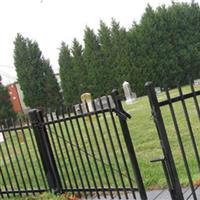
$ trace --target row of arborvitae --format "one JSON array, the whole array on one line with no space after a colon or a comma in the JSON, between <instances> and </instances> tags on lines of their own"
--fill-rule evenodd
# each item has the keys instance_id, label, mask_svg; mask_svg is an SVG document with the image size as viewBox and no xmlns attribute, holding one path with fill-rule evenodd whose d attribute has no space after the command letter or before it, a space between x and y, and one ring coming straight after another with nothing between
<instances>
[{"instance_id":1,"label":"row of arborvitae","mask_svg":"<svg viewBox=\"0 0 200 200\"><path fill-rule=\"evenodd\" d=\"M124 80L129 81L138 95L144 95L144 82L151 79L157 85L161 86L167 83L169 87L173 87L177 82L186 83L188 77L197 78L200 74L200 9L197 3L193 2L189 4L185 3L173 3L168 7L162 6L154 10L148 5L143 16L138 24L134 23L132 27L128 30L124 29L114 19L109 27L104 23L100 21L100 28L96 34L91 28L86 27L84 34L84 43L83 47L75 38L71 48L63 42L60 49L59 59L61 83L64 99L66 104L71 104L77 101L83 92L91 92L95 97L111 91L112 88L119 88ZM49 107L54 109L62 100L58 85L48 60L44 59L37 43L25 38L18 34L15 43L15 52L14 50L15 65L20 85L25 97L25 103L31 107Z\"/></svg>"}]
</instances>

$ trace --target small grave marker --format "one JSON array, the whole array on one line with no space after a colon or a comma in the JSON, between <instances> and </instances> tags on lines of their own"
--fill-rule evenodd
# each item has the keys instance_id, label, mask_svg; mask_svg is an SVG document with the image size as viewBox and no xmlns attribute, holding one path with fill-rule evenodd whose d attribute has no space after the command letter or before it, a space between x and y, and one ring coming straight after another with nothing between
<instances>
[{"instance_id":1,"label":"small grave marker","mask_svg":"<svg viewBox=\"0 0 200 200\"><path fill-rule=\"evenodd\" d=\"M18 132L17 136L18 136L19 141L22 145L24 142L24 137L22 132Z\"/></svg>"},{"instance_id":2,"label":"small grave marker","mask_svg":"<svg viewBox=\"0 0 200 200\"><path fill-rule=\"evenodd\" d=\"M2 132L0 132L0 143L3 142L4 142L4 138Z\"/></svg>"},{"instance_id":3,"label":"small grave marker","mask_svg":"<svg viewBox=\"0 0 200 200\"><path fill-rule=\"evenodd\" d=\"M136 93L133 93L130 86L129 82L125 81L122 86L123 86L124 95L125 95L127 105L128 104L132 104L136 99L137 98Z\"/></svg>"}]
</instances>

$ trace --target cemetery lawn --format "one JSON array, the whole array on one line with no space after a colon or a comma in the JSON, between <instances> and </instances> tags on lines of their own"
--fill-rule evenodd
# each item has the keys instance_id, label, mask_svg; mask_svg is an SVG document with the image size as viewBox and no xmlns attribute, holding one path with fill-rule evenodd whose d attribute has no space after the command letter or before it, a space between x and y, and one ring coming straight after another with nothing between
<instances>
[{"instance_id":1,"label":"cemetery lawn","mask_svg":"<svg viewBox=\"0 0 200 200\"><path fill-rule=\"evenodd\" d=\"M153 120L151 114L148 98L146 96L138 98L132 105L127 105L123 103L125 110L133 117L127 120L128 124L135 149L145 186L148 189L152 189L163 188L167 186L166 180L162 168L161 163L151 163L150 160L155 158L162 157L162 153L158 137ZM172 120L170 116L169 108L167 106L161 110L165 120L166 128L168 132L168 135L175 159L179 176L181 181L182 186L186 186L188 183L188 181L184 167L175 131ZM191 142L187 126L185 120L182 108L181 103L175 103L174 106L181 132L188 160L190 166L194 181L199 179L200 177ZM200 125L196 110L194 104L193 99L186 100L186 102L191 122L195 136L198 147L200 153ZM46 194L40 199L63 199L50 194ZM162 93L158 95L160 101L165 100L165 95L166 94ZM187 86L183 88L184 93L191 92ZM177 96L178 93L176 89L171 92L172 96ZM26 132L27 141L30 140L28 132ZM23 164L22 157L19 156L19 162ZM1 144L4 152L6 152L4 144ZM29 146L30 152L33 152L32 146ZM4 166L0 163L2 170L5 170ZM8 139L8 144L12 150L11 144L9 144L10 140ZM39 171L38 166L39 165L35 165L37 171ZM1 187L2 182L0 182L0 188L4 188L3 185ZM33 159L36 164L36 159L33 155ZM42 182L41 176L39 177L39 181ZM130 169L131 167L129 160L128 162ZM198 97L198 102L200 102L200 97ZM94 162L92 167L95 169ZM13 152L12 158L15 158ZM0 153L0 162L2 159ZM111 174L109 174L111 180L112 179ZM199 85L196 90L200 89ZM28 155L24 157L28 159ZM60 164L64 167L63 163ZM35 199L33 197L29 199ZM81 139L78 137L79 141ZM128 159L128 154L127 156L127 161Z\"/></svg>"}]
</instances>

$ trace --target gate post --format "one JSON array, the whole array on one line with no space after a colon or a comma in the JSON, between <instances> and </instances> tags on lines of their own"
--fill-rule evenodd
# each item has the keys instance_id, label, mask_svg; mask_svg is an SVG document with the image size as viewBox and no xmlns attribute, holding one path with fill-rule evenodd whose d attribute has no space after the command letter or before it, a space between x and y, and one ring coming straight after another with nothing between
<instances>
[{"instance_id":1,"label":"gate post","mask_svg":"<svg viewBox=\"0 0 200 200\"><path fill-rule=\"evenodd\" d=\"M152 113L157 130L161 145L164 157L165 171L167 177L165 178L169 179L169 189L172 200L184 200L184 199L178 175L172 153L167 134L162 116L158 100L155 92L153 83L148 81L145 85L145 86L149 100L152 112Z\"/></svg>"},{"instance_id":2,"label":"gate post","mask_svg":"<svg viewBox=\"0 0 200 200\"><path fill-rule=\"evenodd\" d=\"M119 121L122 129L123 134L127 148L131 162L135 177L141 199L142 200L147 200L147 197L145 189L139 167L135 152L131 138L129 130L126 119L127 119L128 115L124 110L120 99L119 94L117 90L113 90L111 94L115 105L116 106L116 110L120 115L118 115L119 117ZM119 116L123 114L123 117Z\"/></svg>"},{"instance_id":3,"label":"gate post","mask_svg":"<svg viewBox=\"0 0 200 200\"><path fill-rule=\"evenodd\" d=\"M29 114L35 137L37 145L41 159L45 173L49 187L51 191L57 193L61 192L62 188L60 179L59 174L57 169L56 164L51 147L49 139L46 128L44 124L43 116L42 115L42 111L35 109L29 111Z\"/></svg>"}]
</instances>

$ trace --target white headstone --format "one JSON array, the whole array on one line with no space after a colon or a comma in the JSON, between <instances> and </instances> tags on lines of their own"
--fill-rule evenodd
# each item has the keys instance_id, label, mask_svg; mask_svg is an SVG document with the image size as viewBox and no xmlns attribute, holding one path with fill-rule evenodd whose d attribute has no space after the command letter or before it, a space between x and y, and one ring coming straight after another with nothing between
<instances>
[{"instance_id":1,"label":"white headstone","mask_svg":"<svg viewBox=\"0 0 200 200\"><path fill-rule=\"evenodd\" d=\"M196 86L200 85L200 79L196 79L195 81L194 79L194 86Z\"/></svg>"},{"instance_id":2,"label":"white headstone","mask_svg":"<svg viewBox=\"0 0 200 200\"><path fill-rule=\"evenodd\" d=\"M123 86L124 96L125 94L126 102L127 104L131 104L135 101L137 97L136 98L136 93L133 93L131 90L131 88L129 82L125 81L122 86Z\"/></svg>"},{"instance_id":3,"label":"white headstone","mask_svg":"<svg viewBox=\"0 0 200 200\"><path fill-rule=\"evenodd\" d=\"M3 142L4 142L3 134L0 132L0 143Z\"/></svg>"}]
</instances>

